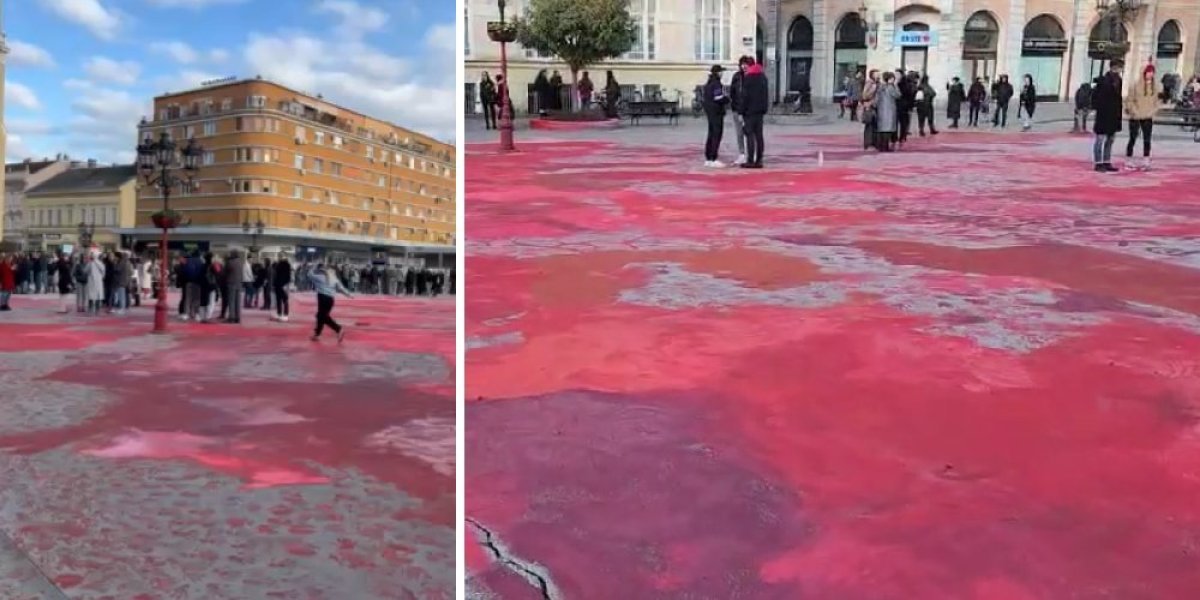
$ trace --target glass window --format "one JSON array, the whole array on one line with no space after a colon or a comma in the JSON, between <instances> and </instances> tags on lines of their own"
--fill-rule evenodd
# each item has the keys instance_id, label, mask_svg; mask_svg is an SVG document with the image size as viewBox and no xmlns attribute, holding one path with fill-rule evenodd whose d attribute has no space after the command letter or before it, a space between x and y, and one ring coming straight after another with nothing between
<instances>
[{"instance_id":1,"label":"glass window","mask_svg":"<svg viewBox=\"0 0 1200 600\"><path fill-rule=\"evenodd\" d=\"M298 169L304 169L304 156L297 153L294 157L294 167Z\"/></svg>"},{"instance_id":2,"label":"glass window","mask_svg":"<svg viewBox=\"0 0 1200 600\"><path fill-rule=\"evenodd\" d=\"M731 9L729 0L695 0L696 12L695 54L696 60L705 61L726 61L730 59Z\"/></svg>"},{"instance_id":3,"label":"glass window","mask_svg":"<svg viewBox=\"0 0 1200 600\"><path fill-rule=\"evenodd\" d=\"M652 60L656 58L655 37L658 0L629 0L629 12L635 23L635 41L629 52L625 54L624 58L634 60Z\"/></svg>"},{"instance_id":4,"label":"glass window","mask_svg":"<svg viewBox=\"0 0 1200 600\"><path fill-rule=\"evenodd\" d=\"M206 121L203 126L204 128L204 136L210 136L215 135L217 131L216 122L214 121Z\"/></svg>"}]
</instances>

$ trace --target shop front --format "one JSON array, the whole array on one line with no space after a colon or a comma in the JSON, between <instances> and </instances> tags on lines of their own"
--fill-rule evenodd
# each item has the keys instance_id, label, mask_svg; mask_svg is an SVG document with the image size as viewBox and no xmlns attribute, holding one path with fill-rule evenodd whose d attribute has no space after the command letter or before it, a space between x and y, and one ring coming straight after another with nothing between
<instances>
[{"instance_id":1,"label":"shop front","mask_svg":"<svg viewBox=\"0 0 1200 600\"><path fill-rule=\"evenodd\" d=\"M832 90L837 91L845 77L867 72L868 55L867 26L858 13L847 13L840 19L835 32L833 82Z\"/></svg>"},{"instance_id":2,"label":"shop front","mask_svg":"<svg viewBox=\"0 0 1200 600\"><path fill-rule=\"evenodd\" d=\"M1157 36L1156 49L1156 64L1159 74L1174 74L1181 75L1181 65L1180 58L1183 53L1182 33L1178 21L1170 20L1163 24Z\"/></svg>"},{"instance_id":3,"label":"shop front","mask_svg":"<svg viewBox=\"0 0 1200 600\"><path fill-rule=\"evenodd\" d=\"M1054 101L1066 96L1060 88L1068 44L1064 28L1054 16L1042 14L1029 21L1024 28L1021 55L1021 72L1031 74L1040 99Z\"/></svg>"},{"instance_id":4,"label":"shop front","mask_svg":"<svg viewBox=\"0 0 1200 600\"><path fill-rule=\"evenodd\" d=\"M919 22L911 22L902 26L901 30L896 32L895 44L901 51L901 67L905 72L914 71L924 74L928 74L930 48L936 46L936 36L927 23Z\"/></svg>"},{"instance_id":5,"label":"shop front","mask_svg":"<svg viewBox=\"0 0 1200 600\"><path fill-rule=\"evenodd\" d=\"M1000 31L998 22L988 11L978 11L967 20L964 30L962 59L963 63L962 72L967 81L973 81L978 78L993 78L996 74Z\"/></svg>"}]
</instances>

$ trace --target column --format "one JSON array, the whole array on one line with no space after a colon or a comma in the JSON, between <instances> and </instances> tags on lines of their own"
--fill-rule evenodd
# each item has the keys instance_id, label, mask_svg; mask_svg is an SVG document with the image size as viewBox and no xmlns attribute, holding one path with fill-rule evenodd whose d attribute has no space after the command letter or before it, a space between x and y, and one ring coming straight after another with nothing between
<instances>
[{"instance_id":1,"label":"column","mask_svg":"<svg viewBox=\"0 0 1200 600\"><path fill-rule=\"evenodd\" d=\"M1019 91L1022 74L1021 69L1021 56L1024 27L1027 21L1026 8L1026 0L1010 0L1008 17L1002 26L1008 28L1001 34L1002 44L999 50L1000 62L998 66L998 74L1008 74L1010 82Z\"/></svg>"},{"instance_id":2,"label":"column","mask_svg":"<svg viewBox=\"0 0 1200 600\"><path fill-rule=\"evenodd\" d=\"M1089 56L1089 36L1095 9L1094 3L1078 2L1076 6L1075 30L1071 34L1071 39L1074 49L1074 58L1072 70L1072 81L1068 87L1072 94L1082 81L1091 81L1090 68L1091 60Z\"/></svg>"},{"instance_id":3,"label":"column","mask_svg":"<svg viewBox=\"0 0 1200 600\"><path fill-rule=\"evenodd\" d=\"M813 61L810 76L810 81L814 103L827 101L832 97L833 89L833 84L830 75L832 64L834 34L828 13L830 3L826 0L813 0L812 21L814 33Z\"/></svg>"},{"instance_id":4,"label":"column","mask_svg":"<svg viewBox=\"0 0 1200 600\"><path fill-rule=\"evenodd\" d=\"M882 71L892 71L900 65L900 57L894 44L896 26L894 13L891 2L876 1L871 8L871 13L878 25L877 46L869 51L869 63Z\"/></svg>"},{"instance_id":5,"label":"column","mask_svg":"<svg viewBox=\"0 0 1200 600\"><path fill-rule=\"evenodd\" d=\"M962 77L962 50L964 26L969 15L964 14L961 0L943 0L941 5L942 15L937 28L938 43L937 50L938 59L931 71L931 83L939 93L939 98L943 103L946 99L945 86L954 77Z\"/></svg>"},{"instance_id":6,"label":"column","mask_svg":"<svg viewBox=\"0 0 1200 600\"><path fill-rule=\"evenodd\" d=\"M1126 57L1126 61L1137 67L1128 71L1130 79L1141 77L1141 72L1148 59L1156 58L1157 51L1156 42L1158 32L1155 28L1157 10L1159 2L1151 2L1138 16L1143 24L1137 34L1139 43L1131 46L1130 55Z\"/></svg>"},{"instance_id":7,"label":"column","mask_svg":"<svg viewBox=\"0 0 1200 600\"><path fill-rule=\"evenodd\" d=\"M766 63L764 69L768 77L770 95L774 102L779 99L778 93L781 76L780 45L781 36L778 30L781 26L780 21L781 0L763 0L764 32L766 39L764 51L764 59Z\"/></svg>"}]
</instances>

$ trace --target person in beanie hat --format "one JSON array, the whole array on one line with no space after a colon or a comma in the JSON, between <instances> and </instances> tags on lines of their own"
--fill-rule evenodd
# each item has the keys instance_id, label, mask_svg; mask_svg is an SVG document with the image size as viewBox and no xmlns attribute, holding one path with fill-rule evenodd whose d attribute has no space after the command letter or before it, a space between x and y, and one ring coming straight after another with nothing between
<instances>
[{"instance_id":1,"label":"person in beanie hat","mask_svg":"<svg viewBox=\"0 0 1200 600\"><path fill-rule=\"evenodd\" d=\"M705 166L719 168L727 166L719 160L719 152L722 139L726 108L731 99L726 95L721 79L721 74L725 69L719 65L713 65L710 70L710 75L703 89L702 101L707 120L708 129L705 147Z\"/></svg>"},{"instance_id":2,"label":"person in beanie hat","mask_svg":"<svg viewBox=\"0 0 1200 600\"><path fill-rule=\"evenodd\" d=\"M745 124L745 133L747 137L747 159L741 168L762 169L764 145L763 124L765 116L769 108L769 90L766 76L761 65L756 63L752 58L747 57L747 64L743 80L742 87L744 94L743 113Z\"/></svg>"},{"instance_id":3,"label":"person in beanie hat","mask_svg":"<svg viewBox=\"0 0 1200 600\"><path fill-rule=\"evenodd\" d=\"M1146 170L1150 169L1151 141L1153 129L1153 120L1165 95L1156 83L1154 64L1148 64L1143 68L1141 81L1132 85L1125 100L1125 111L1129 118L1129 139L1126 150L1126 159L1125 169L1130 170ZM1143 158L1141 163L1135 163L1133 157L1135 147L1140 132L1143 143Z\"/></svg>"},{"instance_id":4,"label":"person in beanie hat","mask_svg":"<svg viewBox=\"0 0 1200 600\"><path fill-rule=\"evenodd\" d=\"M1112 60L1109 71L1103 76L1093 92L1092 102L1095 113L1093 131L1096 135L1093 146L1094 171L1099 172L1114 172L1118 170L1112 164L1111 157L1115 136L1122 128L1122 79L1120 74L1124 67L1123 60Z\"/></svg>"}]
</instances>

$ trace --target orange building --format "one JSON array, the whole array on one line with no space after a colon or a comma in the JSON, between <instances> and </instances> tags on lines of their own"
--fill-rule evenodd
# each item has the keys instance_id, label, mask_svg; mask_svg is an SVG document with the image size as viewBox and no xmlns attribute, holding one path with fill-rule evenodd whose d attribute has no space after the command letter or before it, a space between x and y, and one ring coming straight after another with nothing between
<instances>
[{"instance_id":1,"label":"orange building","mask_svg":"<svg viewBox=\"0 0 1200 600\"><path fill-rule=\"evenodd\" d=\"M347 258L420 257L433 264L452 264L455 238L455 151L453 146L326 101L262 79L240 80L215 81L197 89L155 97L154 115L139 126L139 140L167 132L181 145L193 137L205 150L195 185L191 189L171 191L170 207L185 214L186 227L172 231L174 249L197 247L212 249L257 245L265 253L295 254L300 259L343 256ZM144 184L138 192L136 228L124 231L132 242L157 240L149 215L163 208L161 192Z\"/></svg>"}]
</instances>

